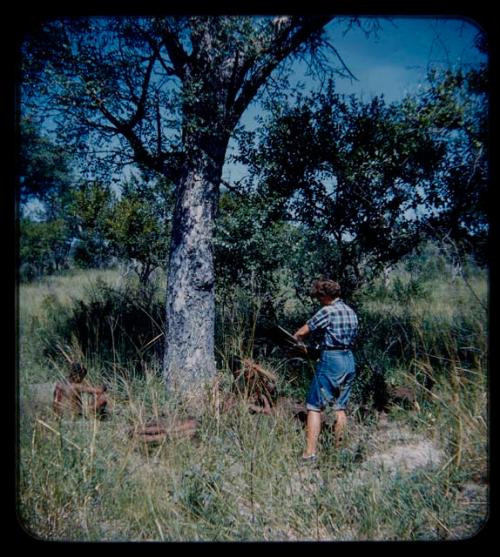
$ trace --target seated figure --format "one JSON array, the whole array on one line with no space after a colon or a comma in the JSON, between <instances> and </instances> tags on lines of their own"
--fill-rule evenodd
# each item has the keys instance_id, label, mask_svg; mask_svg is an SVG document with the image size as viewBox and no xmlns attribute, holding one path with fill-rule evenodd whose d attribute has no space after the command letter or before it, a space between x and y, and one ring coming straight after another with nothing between
<instances>
[{"instance_id":1,"label":"seated figure","mask_svg":"<svg viewBox=\"0 0 500 557\"><path fill-rule=\"evenodd\" d=\"M77 362L72 362L70 373L65 381L57 383L55 387L53 401L53 409L56 414L60 416L66 413L83 416L83 407L82 393L86 393L92 395L92 409L96 416L103 420L107 414L108 400L106 394L106 386L95 387L88 384L85 380L87 373L86 368L81 364Z\"/></svg>"}]
</instances>

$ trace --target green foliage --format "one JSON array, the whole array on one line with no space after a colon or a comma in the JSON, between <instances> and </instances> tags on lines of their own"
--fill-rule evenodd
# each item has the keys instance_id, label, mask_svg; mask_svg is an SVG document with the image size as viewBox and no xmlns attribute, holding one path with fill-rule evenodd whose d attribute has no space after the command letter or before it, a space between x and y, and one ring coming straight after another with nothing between
<instances>
[{"instance_id":1,"label":"green foliage","mask_svg":"<svg viewBox=\"0 0 500 557\"><path fill-rule=\"evenodd\" d=\"M484 290L476 292L477 285L470 284L470 276L480 276L481 272L477 267L464 265L463 275L454 275L453 259L448 252L440 250L438 244L428 244L419 251L408 256L390 272L385 281L381 279L356 294L355 301L361 325L356 351L359 375L354 390L354 399L365 405L367 400L387 396L383 391L385 384L397 383L400 370L406 370L423 389L431 389L436 382L452 381L458 365L466 374L469 370L484 369L486 365L487 348L483 321L486 315L486 294Z\"/></svg>"},{"instance_id":2,"label":"green foliage","mask_svg":"<svg viewBox=\"0 0 500 557\"><path fill-rule=\"evenodd\" d=\"M118 159L178 180L185 169L184 163L196 161L201 151L212 151L221 167L228 139L243 112L272 71L283 66L284 59L303 55L306 50L315 53L325 44L321 41L321 29L332 16L288 17L217 16L192 16L77 18L59 18L43 21L35 33L28 33L22 47L24 104L37 115L45 103L64 117L55 120L58 136L77 153L86 155L84 164L91 164L93 170L108 175Z\"/></svg>"},{"instance_id":3,"label":"green foliage","mask_svg":"<svg viewBox=\"0 0 500 557\"><path fill-rule=\"evenodd\" d=\"M236 284L249 285L253 279L261 291L272 293L276 288L276 273L293 265L294 257L300 256L301 235L298 229L285 222L273 222L269 215L270 210L266 203L252 196L239 196L229 193L222 193L217 221L215 241L215 254L216 274L221 284L227 289Z\"/></svg>"},{"instance_id":4,"label":"green foliage","mask_svg":"<svg viewBox=\"0 0 500 557\"><path fill-rule=\"evenodd\" d=\"M21 120L20 127L19 194L20 206L20 221L19 226L20 236L19 251L21 280L32 280L46 274L54 273L68 267L71 242L74 228L68 213L71 200L73 179L70 167L70 159L67 153L61 149L48 136L43 135L32 120L26 117ZM35 216L31 205L32 201L38 201L40 208Z\"/></svg>"},{"instance_id":5,"label":"green foliage","mask_svg":"<svg viewBox=\"0 0 500 557\"><path fill-rule=\"evenodd\" d=\"M389 264L393 264L417 246L423 238L448 237L460 243L462 255L467 250L484 255L484 242L487 229L485 135L486 129L484 91L469 95L474 80L472 74L448 73L443 76L431 75L428 89L419 95L409 96L400 102L387 105L381 97L364 104L353 97L347 99L335 92L331 82L322 93L313 93L305 97L297 95L294 103L284 101L269 103L270 116L257 133L240 134L240 162L249 165L251 176L248 187L253 187L253 197L267 203L268 220L300 223L309 242L304 243L303 259L309 247L318 263L312 274L332 275L350 292L368 282Z\"/></svg>"},{"instance_id":6,"label":"green foliage","mask_svg":"<svg viewBox=\"0 0 500 557\"><path fill-rule=\"evenodd\" d=\"M44 311L48 314L47 326L40 331L45 349L46 355L58 356L56 346L58 342L72 343L77 342L84 354L100 361L110 371L118 371L126 367L136 373L142 374L145 366L160 359L163 350L164 312L163 303L157 299L155 287L151 284L146 287L130 283L118 288L111 287L102 281L98 280L87 287L83 298L74 300L70 305L63 303L55 297L49 297L44 300Z\"/></svg>"},{"instance_id":7,"label":"green foliage","mask_svg":"<svg viewBox=\"0 0 500 557\"><path fill-rule=\"evenodd\" d=\"M70 159L67 153L58 146L48 137L41 134L32 120L25 118L20 121L20 154L19 165L20 199L22 204L35 197L44 202L50 218L54 218L58 208L62 205L72 183L72 177L70 169Z\"/></svg>"},{"instance_id":8,"label":"green foliage","mask_svg":"<svg viewBox=\"0 0 500 557\"><path fill-rule=\"evenodd\" d=\"M71 264L85 268L100 268L110 264L113 258L130 263L137 273L142 284L146 286L153 271L165 267L168 251L172 198L171 189L167 182L158 180L150 185L142 180L132 180L123 184L120 197L106 184L98 182L84 183L77 189L69 191L59 212L61 218L36 222L27 217L21 220L21 248L20 253L22 277L28 279L54 272Z\"/></svg>"},{"instance_id":9,"label":"green foliage","mask_svg":"<svg viewBox=\"0 0 500 557\"><path fill-rule=\"evenodd\" d=\"M392 295L396 301L402 304L407 304L412 301L422 299L428 296L428 286L423 283L420 279L415 279L411 278L406 282L397 276L392 287Z\"/></svg>"},{"instance_id":10,"label":"green foliage","mask_svg":"<svg viewBox=\"0 0 500 557\"><path fill-rule=\"evenodd\" d=\"M322 274L333 275L349 292L378 273L383 266L398 259L413 248L420 238L420 219L415 211L425 201L426 187L430 188L444 153L443 145L432 138L429 128L414 126L416 111L408 105L386 105L382 99L376 98L368 103L362 103L354 98L346 99L335 93L331 82L324 92L305 98L299 96L294 105L272 106L272 116L261 130L258 146L243 142L241 161L250 165L258 193L269 201L273 218L298 220L305 228L312 242L321 245L325 252L330 247L329 268ZM416 216L412 219L408 217L409 210ZM321 260L321 252L314 255Z\"/></svg>"},{"instance_id":11,"label":"green foliage","mask_svg":"<svg viewBox=\"0 0 500 557\"><path fill-rule=\"evenodd\" d=\"M485 261L488 226L489 203L488 182L488 108L487 97L489 90L487 65L475 69L452 71L432 72L428 77L429 84L419 101L418 124L429 128L439 141L446 145L446 157L441 165L442 169L432 188L430 198L436 211L429 221L429 229L431 237L437 233L447 234L449 238L457 243L462 252L474 252Z\"/></svg>"},{"instance_id":12,"label":"green foliage","mask_svg":"<svg viewBox=\"0 0 500 557\"><path fill-rule=\"evenodd\" d=\"M117 257L124 260L136 262L137 266L136 270L142 284L146 284L152 272L159 267L165 268L168 254L171 201L170 191L163 182L158 182L154 185L146 185L138 181L132 180L125 184L120 198L106 217L106 235L109 239L111 248Z\"/></svg>"},{"instance_id":13,"label":"green foliage","mask_svg":"<svg viewBox=\"0 0 500 557\"><path fill-rule=\"evenodd\" d=\"M20 262L19 274L22 281L31 281L43 275L57 272L66 266L71 243L70 231L66 222L61 219L43 222L33 221L24 217L20 222L19 256Z\"/></svg>"},{"instance_id":14,"label":"green foliage","mask_svg":"<svg viewBox=\"0 0 500 557\"><path fill-rule=\"evenodd\" d=\"M104 184L95 182L82 185L79 190L74 193L74 198L70 210L70 214L73 219L78 231L78 242L74 250L73 259L77 265L85 268L100 267L104 265L112 254L107 240L108 230L108 223L114 201L114 195L111 189Z\"/></svg>"}]
</instances>

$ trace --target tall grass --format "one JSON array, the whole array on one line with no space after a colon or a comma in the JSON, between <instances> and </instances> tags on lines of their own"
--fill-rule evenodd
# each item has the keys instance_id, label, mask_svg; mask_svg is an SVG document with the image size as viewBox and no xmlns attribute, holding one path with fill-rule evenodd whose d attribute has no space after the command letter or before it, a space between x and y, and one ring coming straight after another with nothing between
<instances>
[{"instance_id":1,"label":"tall grass","mask_svg":"<svg viewBox=\"0 0 500 557\"><path fill-rule=\"evenodd\" d=\"M242 400L231 412L222 412L212 389L208 387L205 405L199 410L200 428L196 439L172 439L152 448L127 435L128 428L156 417L168 422L191 411L164 389L158 360L144 362L142 374L126 373L128 363L121 361L121 368L104 363L93 353L86 354L91 380L107 382L113 405L112 419L102 422L91 419L56 419L48 404L40 405L28 384L56 381L64 370L56 368L57 361L43 358L42 343L31 342L43 326L49 330L46 296L57 296L62 306L70 307L74 299L85 297L87 272L63 280L21 287L20 394L28 410L20 415L18 510L21 523L32 536L48 540L101 541L147 541L425 540L465 538L475 534L487 518L488 425L485 315L466 284L446 286L443 279L427 283L430 295L410 297L405 305L390 298L367 296L358 304L365 323L373 326L364 347L367 358L378 358L389 382L414 388L417 402L413 409L393 406L385 430L376 411L360 412L369 401L361 396L361 387L353 396L346 439L337 449L328 426L321 433L319 465L306 468L299 460L304 443L303 425L284 412L269 416L249 413ZM254 355L258 322L262 307L256 297L239 295L221 313L218 328L219 372L216 382L221 400L233 388L227 361L230 354ZM278 392L300 398L311 376L307 365L300 380L279 353L257 351L280 377ZM426 441L434 447L439 461L409 468L381 465L377 459L402 446L408 453ZM477 278L475 294L484 301L486 290L484 278ZM361 384L370 373L365 363L358 358ZM116 273L101 278L118 287ZM402 337L387 350L393 337ZM423 380L431 375L432 386Z\"/></svg>"}]
</instances>

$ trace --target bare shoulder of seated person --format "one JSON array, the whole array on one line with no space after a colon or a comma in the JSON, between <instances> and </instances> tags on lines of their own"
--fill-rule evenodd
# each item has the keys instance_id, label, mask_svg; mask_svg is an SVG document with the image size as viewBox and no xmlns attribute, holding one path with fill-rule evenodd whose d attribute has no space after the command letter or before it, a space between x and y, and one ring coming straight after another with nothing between
<instances>
[{"instance_id":1,"label":"bare shoulder of seated person","mask_svg":"<svg viewBox=\"0 0 500 557\"><path fill-rule=\"evenodd\" d=\"M92 405L95 411L100 417L104 417L106 413L108 400L106 394L106 386L93 387L85 379L87 372L86 368L82 365L74 362L71 366L71 370L66 380L56 384L54 392L53 405L54 412L59 415L68 414L83 415L83 406L82 393L93 395Z\"/></svg>"}]
</instances>

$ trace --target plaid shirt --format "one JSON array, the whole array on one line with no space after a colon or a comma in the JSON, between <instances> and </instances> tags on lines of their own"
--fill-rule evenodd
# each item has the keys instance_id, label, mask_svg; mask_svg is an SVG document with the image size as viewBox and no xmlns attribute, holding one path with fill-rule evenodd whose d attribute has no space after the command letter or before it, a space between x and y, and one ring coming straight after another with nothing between
<instances>
[{"instance_id":1,"label":"plaid shirt","mask_svg":"<svg viewBox=\"0 0 500 557\"><path fill-rule=\"evenodd\" d=\"M323 340L321 344L321 349L336 347L345 347L349 348L355 339L358 329L358 319L355 312L346 304L342 300L338 299L331 304L322 307L307 323L311 332L317 330L325 330Z\"/></svg>"}]
</instances>

